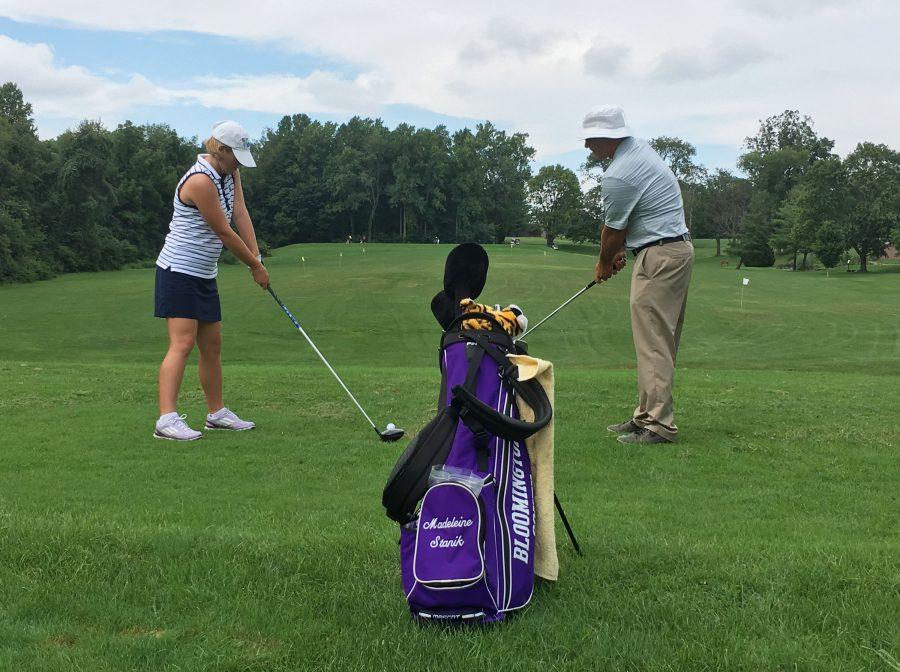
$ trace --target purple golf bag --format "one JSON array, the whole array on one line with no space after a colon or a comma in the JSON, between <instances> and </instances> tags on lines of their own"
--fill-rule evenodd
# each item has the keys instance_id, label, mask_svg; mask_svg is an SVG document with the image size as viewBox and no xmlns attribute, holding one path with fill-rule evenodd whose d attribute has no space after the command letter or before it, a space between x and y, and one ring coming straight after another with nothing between
<instances>
[{"instance_id":1,"label":"purple golf bag","mask_svg":"<svg viewBox=\"0 0 900 672\"><path fill-rule=\"evenodd\" d=\"M505 614L527 605L534 587L534 507L530 460L523 440L547 424L553 413L545 393L535 381L518 381L517 369L504 355L521 351L489 313L471 313L455 318L443 334L440 352L442 379L438 415L411 442L393 470L382 497L388 516L400 524L401 583L414 618L429 621L485 623L503 620ZM515 397L521 396L535 412L535 422L519 420ZM493 326L490 330L462 329L462 321L474 317L485 319Z\"/></svg>"}]
</instances>

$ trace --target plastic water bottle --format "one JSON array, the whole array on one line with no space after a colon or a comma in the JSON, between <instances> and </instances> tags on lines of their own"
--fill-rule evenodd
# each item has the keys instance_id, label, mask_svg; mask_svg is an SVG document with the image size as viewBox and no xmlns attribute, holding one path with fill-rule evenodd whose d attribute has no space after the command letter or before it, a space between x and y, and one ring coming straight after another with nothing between
<instances>
[{"instance_id":1,"label":"plastic water bottle","mask_svg":"<svg viewBox=\"0 0 900 672\"><path fill-rule=\"evenodd\" d=\"M478 475L471 470L442 464L437 464L432 466L429 478L429 487L439 483L448 482L460 483L472 491L474 495L478 496L484 484L484 478Z\"/></svg>"}]
</instances>

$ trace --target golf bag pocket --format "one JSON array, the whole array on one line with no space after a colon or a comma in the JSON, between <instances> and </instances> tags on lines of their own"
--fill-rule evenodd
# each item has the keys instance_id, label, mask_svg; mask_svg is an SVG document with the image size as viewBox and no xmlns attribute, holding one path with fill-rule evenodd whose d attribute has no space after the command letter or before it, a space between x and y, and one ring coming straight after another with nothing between
<instances>
[{"instance_id":1,"label":"golf bag pocket","mask_svg":"<svg viewBox=\"0 0 900 672\"><path fill-rule=\"evenodd\" d=\"M498 614L488 583L485 558L485 502L464 484L452 481L443 481L429 488L422 502L414 538L408 528L401 528L401 566L408 603L414 616L428 620L497 620Z\"/></svg>"},{"instance_id":2,"label":"golf bag pocket","mask_svg":"<svg viewBox=\"0 0 900 672\"><path fill-rule=\"evenodd\" d=\"M449 481L434 486L426 493L420 513L413 563L414 579L429 587L465 587L484 577L484 562L482 545L483 531L482 504L467 486Z\"/></svg>"},{"instance_id":3,"label":"golf bag pocket","mask_svg":"<svg viewBox=\"0 0 900 672\"><path fill-rule=\"evenodd\" d=\"M397 462L389 477L383 492L382 501L388 516L402 525L407 524L415 518L415 509L428 487L429 476L433 465L444 462L455 440L459 424L457 412L453 407L447 406L412 440Z\"/></svg>"}]
</instances>

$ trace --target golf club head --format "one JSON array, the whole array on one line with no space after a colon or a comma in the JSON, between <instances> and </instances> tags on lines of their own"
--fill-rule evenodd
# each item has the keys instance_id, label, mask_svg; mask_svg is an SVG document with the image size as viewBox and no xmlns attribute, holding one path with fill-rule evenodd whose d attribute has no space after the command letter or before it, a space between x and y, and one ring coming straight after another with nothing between
<instances>
[{"instance_id":1,"label":"golf club head","mask_svg":"<svg viewBox=\"0 0 900 672\"><path fill-rule=\"evenodd\" d=\"M377 432L380 438L384 442L394 442L402 438L405 434L405 430L396 427L394 428L390 428Z\"/></svg>"}]
</instances>

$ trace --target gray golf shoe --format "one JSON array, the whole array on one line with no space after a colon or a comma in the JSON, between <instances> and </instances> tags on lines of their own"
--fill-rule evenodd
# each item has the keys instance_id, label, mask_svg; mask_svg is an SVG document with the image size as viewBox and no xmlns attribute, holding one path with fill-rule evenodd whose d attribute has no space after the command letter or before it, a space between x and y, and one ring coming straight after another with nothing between
<instances>
[{"instance_id":1,"label":"gray golf shoe","mask_svg":"<svg viewBox=\"0 0 900 672\"><path fill-rule=\"evenodd\" d=\"M607 426L607 431L618 434L625 434L634 432L639 430L641 428L631 420L619 424L615 424Z\"/></svg>"},{"instance_id":2,"label":"gray golf shoe","mask_svg":"<svg viewBox=\"0 0 900 672\"><path fill-rule=\"evenodd\" d=\"M659 444L672 443L671 441L645 428L642 428L625 435L617 437L617 441L624 444Z\"/></svg>"}]
</instances>

